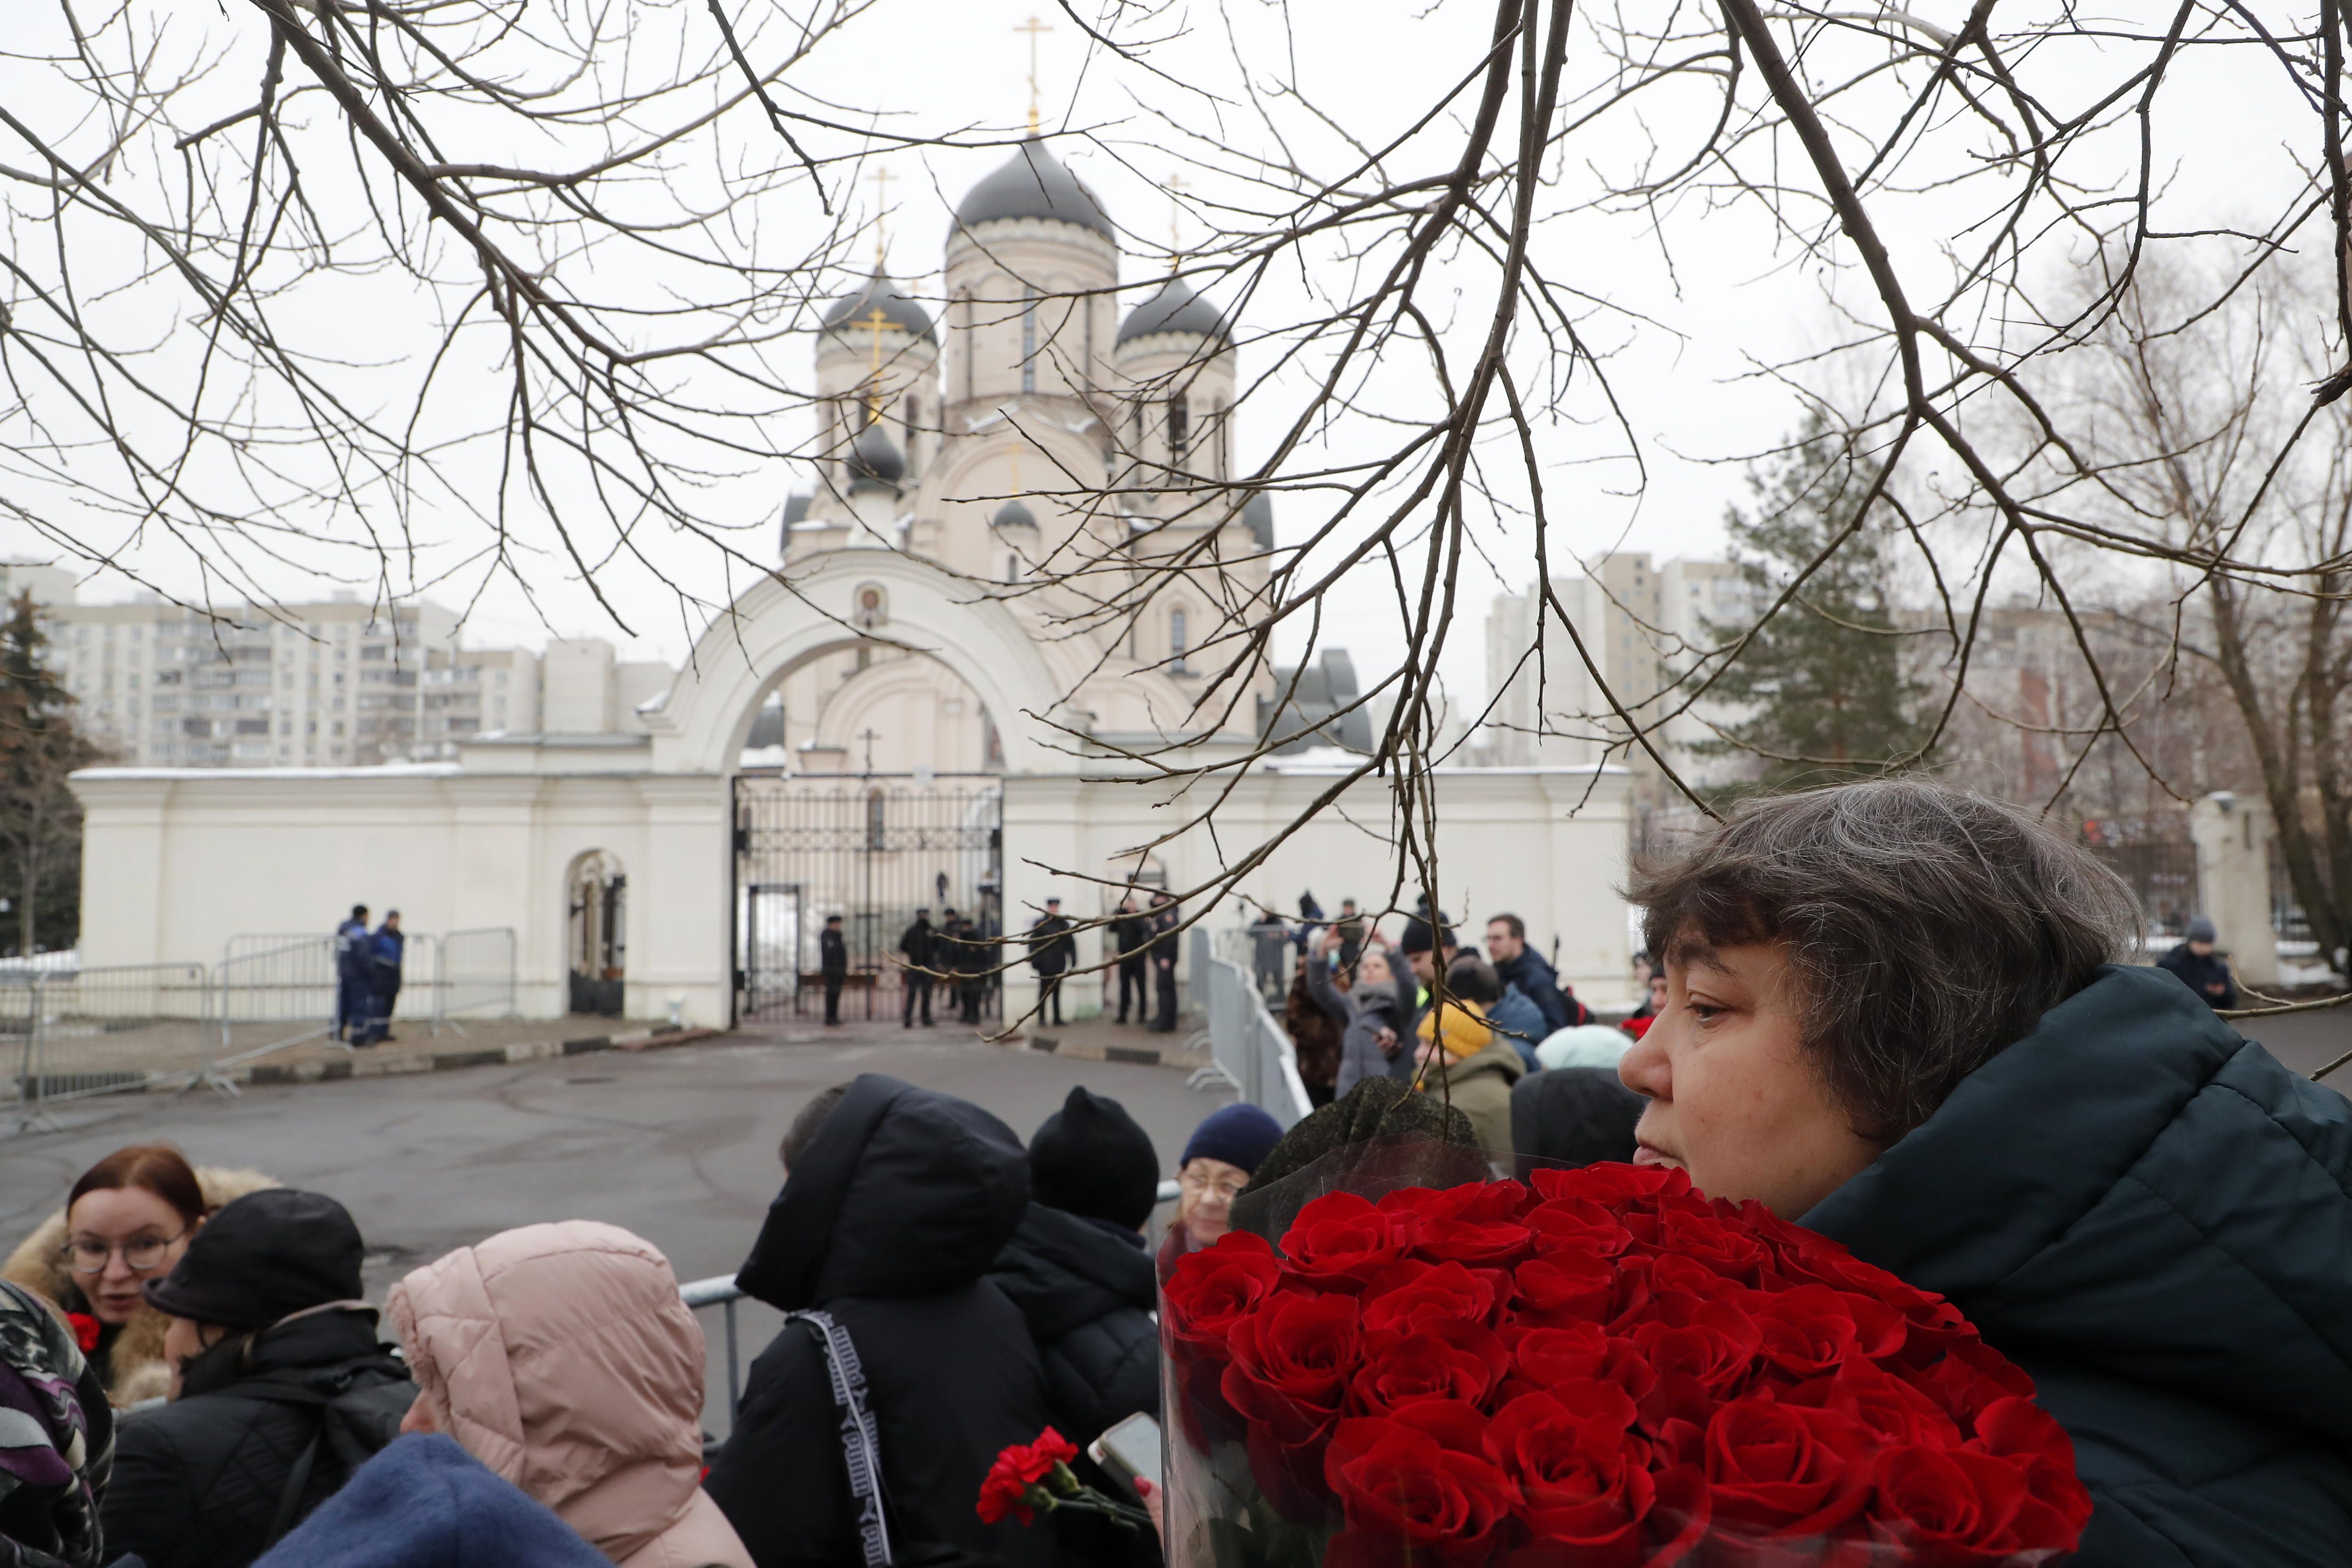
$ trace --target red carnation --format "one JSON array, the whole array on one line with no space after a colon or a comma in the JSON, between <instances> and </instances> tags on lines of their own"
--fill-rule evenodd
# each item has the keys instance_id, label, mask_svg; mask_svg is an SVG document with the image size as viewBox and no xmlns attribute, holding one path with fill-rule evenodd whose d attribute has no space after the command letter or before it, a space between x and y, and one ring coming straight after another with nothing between
<instances>
[{"instance_id":1,"label":"red carnation","mask_svg":"<svg viewBox=\"0 0 2352 1568\"><path fill-rule=\"evenodd\" d=\"M1010 1445L999 1453L984 1479L978 1497L977 1512L983 1523L994 1524L1009 1515L1016 1516L1024 1526L1033 1523L1036 1508L1051 1505L1049 1498L1029 1496L1062 1466L1078 1458L1078 1450L1049 1426L1032 1445Z\"/></svg>"},{"instance_id":2,"label":"red carnation","mask_svg":"<svg viewBox=\"0 0 2352 1568\"><path fill-rule=\"evenodd\" d=\"M68 1312L67 1319L79 1348L86 1354L94 1351L98 1346L102 1335L103 1326L100 1321L92 1315L81 1312Z\"/></svg>"}]
</instances>

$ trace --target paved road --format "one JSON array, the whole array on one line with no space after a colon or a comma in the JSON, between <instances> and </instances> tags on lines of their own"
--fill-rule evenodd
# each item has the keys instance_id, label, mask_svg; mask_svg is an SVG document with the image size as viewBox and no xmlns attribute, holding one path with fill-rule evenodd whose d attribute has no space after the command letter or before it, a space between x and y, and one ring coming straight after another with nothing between
<instances>
[{"instance_id":1,"label":"paved road","mask_svg":"<svg viewBox=\"0 0 2352 1568\"><path fill-rule=\"evenodd\" d=\"M1024 1139L1078 1082L1120 1100L1150 1133L1170 1167L1194 1122L1225 1099L1188 1091L1183 1074L1169 1068L1080 1061L895 1030L886 1038L837 1046L717 1042L661 1052L601 1054L537 1064L338 1083L249 1089L242 1099L128 1097L67 1109L64 1131L0 1137L0 1237L11 1245L52 1210L82 1168L125 1142L169 1139L200 1163L252 1165L287 1184L329 1192L350 1206L372 1248L367 1287L376 1299L407 1268L509 1226L574 1217L604 1219L638 1232L667 1253L682 1280L733 1272L749 1247L781 1178L775 1150L793 1116L815 1091L861 1072L878 1071L969 1098L1003 1116ZM742 1310L743 1355L747 1361L774 1330L774 1315L754 1305ZM724 1376L720 1313L705 1312L715 1380ZM711 1426L724 1431L724 1400L713 1399Z\"/></svg>"}]
</instances>

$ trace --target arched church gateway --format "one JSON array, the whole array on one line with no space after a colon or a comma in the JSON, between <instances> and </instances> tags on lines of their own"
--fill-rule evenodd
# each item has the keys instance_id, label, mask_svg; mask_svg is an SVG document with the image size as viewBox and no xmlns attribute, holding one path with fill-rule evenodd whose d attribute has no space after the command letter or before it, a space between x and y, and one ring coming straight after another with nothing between
<instances>
[{"instance_id":1,"label":"arched church gateway","mask_svg":"<svg viewBox=\"0 0 2352 1568\"><path fill-rule=\"evenodd\" d=\"M840 913L853 947L852 1015L887 1006L898 936L916 908L952 905L1015 935L1055 896L1073 915L1108 913L1141 850L1176 889L1215 876L1223 850L1255 846L1325 792L1344 759L1311 751L1264 763L1229 787L1215 826L1159 843L1184 809L1120 758L1188 731L1202 675L1184 660L1220 602L1263 588L1274 521L1263 501L1233 507L1234 356L1219 313L1179 279L1147 280L1121 300L1118 232L1099 200L1036 139L968 192L949 221L937 318L879 270L824 311L814 341L819 459L781 510L780 563L705 631L669 692L603 732L481 735L455 763L348 770L92 769L76 778L85 806L84 963L207 959L234 932L328 929L352 901L401 909L410 930L512 927L524 1010L553 1016L578 1003L710 1024L788 1014L816 967L815 931ZM1626 987L1624 781L1612 769L1445 769L1436 783L1446 902L1510 910L1560 939L1560 972L1598 1000ZM1390 896L1389 798L1378 779L1355 788L1251 871L1240 891L1285 910L1305 891L1379 905ZM1037 573L1074 542L1093 557L1189 553L1204 562L1116 634L1073 633L1081 603ZM1195 763L1245 755L1274 678L1259 671L1221 731L1191 735ZM1120 504L1079 508L1053 488L1067 474L1102 475ZM1003 1004L1016 1017L1034 993L1024 966L1007 975ZM604 869L595 922L580 915L583 866ZM1065 993L1084 1012L1100 993L1087 982ZM1238 900L1210 923L1241 924Z\"/></svg>"}]
</instances>

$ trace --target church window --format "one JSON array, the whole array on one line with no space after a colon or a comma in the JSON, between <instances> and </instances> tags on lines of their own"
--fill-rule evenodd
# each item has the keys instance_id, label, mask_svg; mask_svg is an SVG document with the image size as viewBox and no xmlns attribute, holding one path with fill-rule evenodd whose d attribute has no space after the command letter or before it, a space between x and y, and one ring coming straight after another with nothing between
<instances>
[{"instance_id":1,"label":"church window","mask_svg":"<svg viewBox=\"0 0 2352 1568\"><path fill-rule=\"evenodd\" d=\"M1168 427L1171 468L1179 467L1184 462L1189 438L1189 406L1184 396L1180 395L1170 399L1168 410Z\"/></svg>"},{"instance_id":2,"label":"church window","mask_svg":"<svg viewBox=\"0 0 2352 1568\"><path fill-rule=\"evenodd\" d=\"M1023 287L1022 331L1022 391L1025 394L1035 392L1035 363L1036 340L1035 324L1037 295L1034 287L1025 283Z\"/></svg>"},{"instance_id":3,"label":"church window","mask_svg":"<svg viewBox=\"0 0 2352 1568\"><path fill-rule=\"evenodd\" d=\"M1018 554L1009 552L1005 558L1004 574L1003 581L1009 584L1018 582L1020 562Z\"/></svg>"},{"instance_id":4,"label":"church window","mask_svg":"<svg viewBox=\"0 0 2352 1568\"><path fill-rule=\"evenodd\" d=\"M1230 425L1221 398L1213 406L1212 416L1214 426L1213 443L1214 461L1214 477L1220 479L1230 479Z\"/></svg>"},{"instance_id":5,"label":"church window","mask_svg":"<svg viewBox=\"0 0 2352 1568\"><path fill-rule=\"evenodd\" d=\"M877 788L869 791L866 797L866 848L879 852L887 847L886 816L886 798L883 790Z\"/></svg>"},{"instance_id":6,"label":"church window","mask_svg":"<svg viewBox=\"0 0 2352 1568\"><path fill-rule=\"evenodd\" d=\"M970 295L967 289L958 289L956 299L962 326L959 342L964 374L963 396L968 401L974 396L974 356L971 331L973 312Z\"/></svg>"},{"instance_id":7,"label":"church window","mask_svg":"<svg viewBox=\"0 0 2352 1568\"><path fill-rule=\"evenodd\" d=\"M1187 643L1187 618L1185 610L1180 608L1170 611L1170 648L1171 672L1180 674L1189 673L1186 663Z\"/></svg>"}]
</instances>

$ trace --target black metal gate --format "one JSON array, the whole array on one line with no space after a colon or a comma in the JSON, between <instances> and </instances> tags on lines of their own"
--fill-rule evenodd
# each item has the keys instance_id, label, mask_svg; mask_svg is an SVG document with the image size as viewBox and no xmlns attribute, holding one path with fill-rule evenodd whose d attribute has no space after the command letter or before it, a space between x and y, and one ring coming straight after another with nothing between
<instances>
[{"instance_id":1,"label":"black metal gate","mask_svg":"<svg viewBox=\"0 0 2352 1568\"><path fill-rule=\"evenodd\" d=\"M919 909L927 908L936 926L949 909L977 921L989 938L1002 933L1002 790L994 775L799 775L747 771L734 778L733 931L736 1018L740 1023L823 1016L819 937L828 915L841 915L850 969L841 1005L845 1017L869 1018L897 1016L902 996L901 938ZM934 1017L954 1011L943 995L934 1000Z\"/></svg>"}]
</instances>

